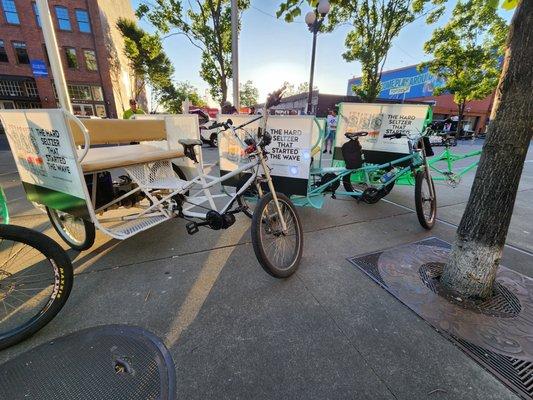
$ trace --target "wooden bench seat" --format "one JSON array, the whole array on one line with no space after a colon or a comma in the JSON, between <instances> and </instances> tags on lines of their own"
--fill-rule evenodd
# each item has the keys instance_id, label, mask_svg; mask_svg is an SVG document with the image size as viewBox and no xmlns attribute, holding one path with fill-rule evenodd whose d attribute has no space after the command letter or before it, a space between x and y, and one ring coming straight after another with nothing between
<instances>
[{"instance_id":1,"label":"wooden bench seat","mask_svg":"<svg viewBox=\"0 0 533 400\"><path fill-rule=\"evenodd\" d=\"M152 145L141 144L135 145L113 146L104 147L91 148L80 164L84 173L91 173L140 164L183 157L184 153L180 150L165 150ZM82 150L78 150L79 155Z\"/></svg>"}]
</instances>

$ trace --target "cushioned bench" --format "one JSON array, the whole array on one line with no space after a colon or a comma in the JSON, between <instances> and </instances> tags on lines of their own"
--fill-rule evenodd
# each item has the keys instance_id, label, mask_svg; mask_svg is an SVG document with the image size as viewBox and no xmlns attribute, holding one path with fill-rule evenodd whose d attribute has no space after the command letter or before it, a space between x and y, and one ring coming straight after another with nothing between
<instances>
[{"instance_id":1,"label":"cushioned bench","mask_svg":"<svg viewBox=\"0 0 533 400\"><path fill-rule=\"evenodd\" d=\"M139 164L183 157L184 153L180 150L163 150L157 147L143 144L131 145L118 146L95 148L91 148L80 164L84 173L89 173L124 167ZM81 154L81 149L77 151Z\"/></svg>"},{"instance_id":2,"label":"cushioned bench","mask_svg":"<svg viewBox=\"0 0 533 400\"><path fill-rule=\"evenodd\" d=\"M115 145L102 147L91 147L81 162L83 173L91 173L116 168L182 157L184 153L182 149L167 150L150 144L139 144L116 146L116 144L125 144L133 142L160 141L167 139L165 120L126 120L85 119L80 120L89 132L90 140L90 146L97 145ZM75 122L71 121L70 126L73 136L76 146L85 146L85 140L80 128ZM82 150L78 150L78 154L82 154Z\"/></svg>"}]
</instances>

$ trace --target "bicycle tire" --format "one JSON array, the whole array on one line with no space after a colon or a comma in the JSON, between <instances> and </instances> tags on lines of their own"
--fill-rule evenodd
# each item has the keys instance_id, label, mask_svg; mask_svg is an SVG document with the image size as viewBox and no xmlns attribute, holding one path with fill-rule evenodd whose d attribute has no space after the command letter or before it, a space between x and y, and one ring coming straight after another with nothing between
<instances>
[{"instance_id":1,"label":"bicycle tire","mask_svg":"<svg viewBox=\"0 0 533 400\"><path fill-rule=\"evenodd\" d=\"M84 237L76 241L71 236L66 228L62 226L60 221L61 217L57 210L46 207L46 210L50 221L54 229L62 239L66 243L73 249L79 251L87 250L94 244L95 238L95 227L93 223L82 218L76 218L83 225Z\"/></svg>"},{"instance_id":2,"label":"bicycle tire","mask_svg":"<svg viewBox=\"0 0 533 400\"><path fill-rule=\"evenodd\" d=\"M216 148L217 146L218 148L218 134L215 132L210 135L209 143L210 147Z\"/></svg>"},{"instance_id":3,"label":"bicycle tire","mask_svg":"<svg viewBox=\"0 0 533 400\"><path fill-rule=\"evenodd\" d=\"M286 278L295 273L299 265L302 256L303 248L303 232L301 222L295 206L287 196L281 193L276 193L279 203L286 221L288 229L290 233L291 224L294 230L295 242L295 250L285 266L276 265L270 256L267 253L264 239L262 229L265 225L272 231L274 231L269 221L265 223L266 219L269 219L267 206L274 201L272 192L269 192L260 199L253 213L251 231L253 248L257 258L262 268L270 275L276 278ZM282 236L286 238L291 235L280 234L278 229L278 235L273 234L278 240ZM268 215L264 219L264 212L266 208ZM275 203L271 205L275 208Z\"/></svg>"},{"instance_id":4,"label":"bicycle tire","mask_svg":"<svg viewBox=\"0 0 533 400\"><path fill-rule=\"evenodd\" d=\"M428 182L426 177L427 173L426 169L417 171L415 179L415 200L416 212L420 225L427 230L431 230L436 222L437 208L437 200L435 188L433 180L430 175L429 180L434 194L433 198L428 201L430 201L431 213L429 218L427 218L424 209L424 202L428 200L424 198L423 190L424 183ZM429 185L427 188L429 192Z\"/></svg>"},{"instance_id":5,"label":"bicycle tire","mask_svg":"<svg viewBox=\"0 0 533 400\"><path fill-rule=\"evenodd\" d=\"M0 225L0 244L5 240L26 245L31 247L44 256L45 259L49 261L53 269L54 277L54 288L50 298L39 312L27 321L8 331L3 332L2 325L6 319L2 318L0 321L0 350L11 346L31 336L41 329L55 317L65 304L71 292L73 281L73 271L71 261L66 253L55 241L43 234L34 230L18 226L10 225ZM0 268L0 272L2 277L8 276L6 271ZM2 268L6 268L7 264L3 264ZM2 302L8 297L2 297Z\"/></svg>"}]
</instances>

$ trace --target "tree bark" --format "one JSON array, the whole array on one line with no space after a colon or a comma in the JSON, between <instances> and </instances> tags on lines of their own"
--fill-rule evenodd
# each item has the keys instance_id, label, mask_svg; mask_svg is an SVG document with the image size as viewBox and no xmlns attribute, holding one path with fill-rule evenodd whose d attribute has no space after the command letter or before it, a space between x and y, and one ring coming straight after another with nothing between
<instances>
[{"instance_id":1,"label":"tree bark","mask_svg":"<svg viewBox=\"0 0 533 400\"><path fill-rule=\"evenodd\" d=\"M533 69L531 63L533 59L533 0L522 0L516 11L511 24L502 74L498 85L495 117L490 125L468 203L457 232L448 263L445 268L441 280L444 285L464 296L486 298L492 294L493 285L510 223L518 187L526 155L533 131Z\"/></svg>"}]
</instances>

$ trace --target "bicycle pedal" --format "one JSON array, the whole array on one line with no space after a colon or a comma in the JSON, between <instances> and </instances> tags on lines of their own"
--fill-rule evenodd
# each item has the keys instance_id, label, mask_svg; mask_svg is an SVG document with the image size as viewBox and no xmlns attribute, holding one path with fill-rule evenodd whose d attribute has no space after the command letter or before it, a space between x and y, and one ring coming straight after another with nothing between
<instances>
[{"instance_id":1,"label":"bicycle pedal","mask_svg":"<svg viewBox=\"0 0 533 400\"><path fill-rule=\"evenodd\" d=\"M195 222L191 222L187 224L186 223L186 228L187 232L189 235L193 235L199 232L199 228L197 223Z\"/></svg>"}]
</instances>

